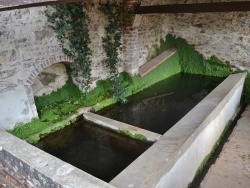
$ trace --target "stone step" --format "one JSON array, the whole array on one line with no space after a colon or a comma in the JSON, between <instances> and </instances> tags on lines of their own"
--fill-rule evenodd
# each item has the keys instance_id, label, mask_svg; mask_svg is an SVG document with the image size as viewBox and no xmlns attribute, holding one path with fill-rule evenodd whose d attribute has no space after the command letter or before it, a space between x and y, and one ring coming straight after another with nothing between
<instances>
[{"instance_id":1,"label":"stone step","mask_svg":"<svg viewBox=\"0 0 250 188\"><path fill-rule=\"evenodd\" d=\"M141 77L145 76L147 74L159 65L168 59L178 51L175 49L169 49L163 52L159 55L143 65L139 68L139 73Z\"/></svg>"},{"instance_id":2,"label":"stone step","mask_svg":"<svg viewBox=\"0 0 250 188\"><path fill-rule=\"evenodd\" d=\"M146 130L118 121L102 116L89 112L85 113L84 112L83 116L85 119L86 120L110 129L118 131L118 130L127 131L134 135L136 134L140 134L146 137L148 142L149 141L154 142L158 140L162 135Z\"/></svg>"}]
</instances>

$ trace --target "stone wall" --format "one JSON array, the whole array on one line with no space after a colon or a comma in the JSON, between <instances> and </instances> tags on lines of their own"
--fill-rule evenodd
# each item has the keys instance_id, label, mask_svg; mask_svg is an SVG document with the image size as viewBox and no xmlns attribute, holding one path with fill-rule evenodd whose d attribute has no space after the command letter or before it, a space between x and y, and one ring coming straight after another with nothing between
<instances>
[{"instance_id":1,"label":"stone wall","mask_svg":"<svg viewBox=\"0 0 250 188\"><path fill-rule=\"evenodd\" d=\"M0 12L0 81L0 111L1 115L0 122L0 128L7 129L11 129L19 122L27 122L38 115L34 101L34 94L31 86L40 73L46 68L56 63L65 62L71 63L73 60L63 54L56 38L53 30L48 27L47 19L44 14L45 7L33 7L24 9ZM93 66L92 64L93 87L95 86L95 82L100 79L106 79L108 75L108 69L102 66L105 55L102 46L102 37L105 33L104 29L107 22L104 17L98 9L99 1L95 0L96 1L87 1L85 4L85 8L90 17L90 28L91 48L94 52L92 58ZM121 72L123 69L123 65L121 62L119 69Z\"/></svg>"},{"instance_id":2,"label":"stone wall","mask_svg":"<svg viewBox=\"0 0 250 188\"><path fill-rule=\"evenodd\" d=\"M213 55L224 61L229 61L231 65L244 69L250 69L250 51L248 50L250 45L250 38L249 34L250 30L250 12L232 12L228 13L218 13L176 14L156 14L137 16L136 18L137 22L134 27L139 33L138 37L139 45L140 62L134 62L135 66L140 66L140 64L147 62L152 51L152 47L159 44L160 39L164 37L169 33L185 39L191 44L195 46L196 50L203 54L207 58ZM148 0L144 0L140 5L153 5L179 3L197 3L220 2L226 2L226 0L204 0L200 1L194 0L156 0L152 1Z\"/></svg>"},{"instance_id":3,"label":"stone wall","mask_svg":"<svg viewBox=\"0 0 250 188\"><path fill-rule=\"evenodd\" d=\"M35 104L33 91L31 86L38 75L46 68L56 63L65 62L71 63L73 60L62 53L59 45L55 37L55 33L49 28L44 13L45 7L36 7L17 10L7 11L0 12L0 109L1 116L0 121L0 127L4 129L12 129L17 122L27 122L32 118L37 116L37 112ZM134 27L130 24L126 23L124 28L123 43L123 51L121 55L122 62L120 63L119 70L124 70L132 74L138 73L138 68L149 60L154 46L159 45L160 39L164 37L169 33L185 39L207 58L214 54L222 60L229 61L231 65L245 69L250 69L250 65L249 58L250 54L249 47L250 37L248 34L250 30L250 12L230 13L210 13L188 14L164 14L136 16ZM90 17L90 27L91 49L94 51L92 59L93 63L92 69L93 83L92 88L97 80L107 78L108 74L108 69L102 66L105 55L102 46L102 37L105 33L105 28L107 21L99 10L99 0L85 1L85 7ZM196 1L198 0L158 0L152 1L148 0L144 0L141 5L150 5L174 3L213 2L208 0ZM125 0L129 7L136 3L135 0Z\"/></svg>"},{"instance_id":4,"label":"stone wall","mask_svg":"<svg viewBox=\"0 0 250 188\"><path fill-rule=\"evenodd\" d=\"M43 70L44 71L40 73L34 81L32 85L32 88L34 96L38 96L47 95L57 90L66 84L66 83L68 79L68 74L65 65L62 63L58 63L50 66Z\"/></svg>"}]
</instances>

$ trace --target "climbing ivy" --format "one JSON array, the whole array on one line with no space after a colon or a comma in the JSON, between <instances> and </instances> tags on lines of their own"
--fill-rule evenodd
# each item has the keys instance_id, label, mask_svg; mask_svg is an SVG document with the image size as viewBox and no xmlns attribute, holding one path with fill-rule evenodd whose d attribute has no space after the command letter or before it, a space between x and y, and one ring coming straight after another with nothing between
<instances>
[{"instance_id":1,"label":"climbing ivy","mask_svg":"<svg viewBox=\"0 0 250 188\"><path fill-rule=\"evenodd\" d=\"M122 47L121 39L122 37L123 23L123 19L124 7L122 4L115 1L110 2L109 0L108 1L102 4L100 4L100 9L106 17L108 21L108 25L105 27L106 35L107 36L102 37L103 47L107 57L104 62L107 68L108 66L110 70L110 84L111 84L114 97L119 101L123 103L126 102L125 94L126 92L124 88L123 89L119 78L119 73L117 69L119 62L121 62L119 55L121 53Z\"/></svg>"},{"instance_id":2,"label":"climbing ivy","mask_svg":"<svg viewBox=\"0 0 250 188\"><path fill-rule=\"evenodd\" d=\"M73 75L74 77L82 76L81 83L82 88L86 91L89 90L91 81L91 62L90 58L92 54L92 52L89 46L90 43L89 30L88 31L89 18L85 11L84 13L83 3L72 3L70 4L62 4L53 6L45 11L45 15L46 15L48 19L49 25L56 33L56 37L60 43L64 54L74 58L74 61L71 66Z\"/></svg>"}]
</instances>

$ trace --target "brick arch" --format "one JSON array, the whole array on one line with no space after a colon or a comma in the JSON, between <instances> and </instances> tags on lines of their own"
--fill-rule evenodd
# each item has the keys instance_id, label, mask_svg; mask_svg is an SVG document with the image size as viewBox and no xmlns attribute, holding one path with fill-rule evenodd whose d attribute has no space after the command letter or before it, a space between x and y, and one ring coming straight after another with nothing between
<instances>
[{"instance_id":1,"label":"brick arch","mask_svg":"<svg viewBox=\"0 0 250 188\"><path fill-rule=\"evenodd\" d=\"M71 58L65 55L61 55L57 56L49 57L48 59L44 59L41 61L35 63L32 69L28 75L24 80L24 87L26 91L31 109L33 114L33 117L38 117L37 109L35 103L33 91L31 86L33 82L40 73L46 68L54 64L62 62L72 63L73 62L73 58Z\"/></svg>"},{"instance_id":2,"label":"brick arch","mask_svg":"<svg viewBox=\"0 0 250 188\"><path fill-rule=\"evenodd\" d=\"M54 64L62 62L66 62L71 63L73 62L73 58L69 57L65 55L61 55L57 56L54 56L44 60L40 62L35 63L33 68L28 76L26 77L25 81L28 85L32 85L33 82L40 73L46 68Z\"/></svg>"}]
</instances>

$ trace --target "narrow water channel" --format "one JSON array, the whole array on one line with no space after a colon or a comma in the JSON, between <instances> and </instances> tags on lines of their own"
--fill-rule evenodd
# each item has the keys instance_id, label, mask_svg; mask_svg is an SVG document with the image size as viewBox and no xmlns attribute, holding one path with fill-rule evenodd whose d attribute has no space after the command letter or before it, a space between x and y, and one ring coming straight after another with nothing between
<instances>
[{"instance_id":1,"label":"narrow water channel","mask_svg":"<svg viewBox=\"0 0 250 188\"><path fill-rule=\"evenodd\" d=\"M222 82L224 78L211 77L198 75L185 74L181 73L183 74L178 74L169 78L150 87L130 98L128 104L124 105L116 105L105 109L99 112L99 114L107 117L119 121L161 134L163 134L167 131L176 123L206 96L217 86Z\"/></svg>"},{"instance_id":2,"label":"narrow water channel","mask_svg":"<svg viewBox=\"0 0 250 188\"><path fill-rule=\"evenodd\" d=\"M59 158L64 161L69 163L82 170L104 181L109 182L124 169L131 163L141 154L151 146L151 144L135 140L108 130L101 128L98 126L82 121L72 126L66 128L62 130L52 134L48 136L35 146L54 156Z\"/></svg>"}]
</instances>

